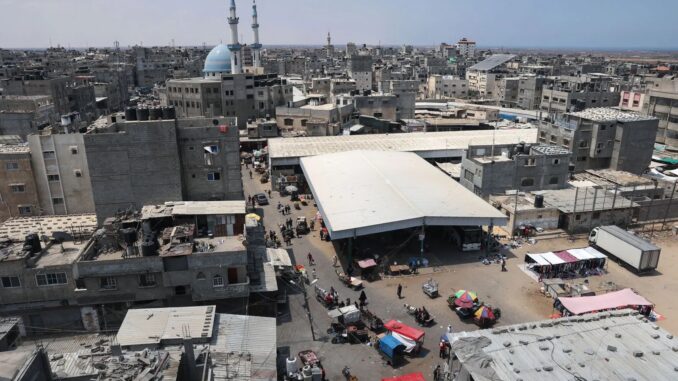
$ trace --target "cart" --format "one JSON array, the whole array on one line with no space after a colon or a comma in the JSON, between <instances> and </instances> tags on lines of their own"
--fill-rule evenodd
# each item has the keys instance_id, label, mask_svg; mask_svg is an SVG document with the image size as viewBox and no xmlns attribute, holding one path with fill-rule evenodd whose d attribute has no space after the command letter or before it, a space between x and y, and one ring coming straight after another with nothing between
<instances>
[{"instance_id":1,"label":"cart","mask_svg":"<svg viewBox=\"0 0 678 381\"><path fill-rule=\"evenodd\" d=\"M302 216L298 216L296 220L296 232L297 236L301 235L302 234L308 234L310 231L308 224L306 220L306 217Z\"/></svg>"},{"instance_id":2,"label":"cart","mask_svg":"<svg viewBox=\"0 0 678 381\"><path fill-rule=\"evenodd\" d=\"M389 267L389 273L392 275L398 275L405 274L410 272L410 267L406 265L392 265L390 266Z\"/></svg>"},{"instance_id":3,"label":"cart","mask_svg":"<svg viewBox=\"0 0 678 381\"><path fill-rule=\"evenodd\" d=\"M327 332L333 336L331 342L336 344L348 342L352 344L358 343L362 343L368 340L369 336L365 325L361 319L361 313L359 309L353 305L333 309L328 312L328 316L333 320Z\"/></svg>"},{"instance_id":4,"label":"cart","mask_svg":"<svg viewBox=\"0 0 678 381\"><path fill-rule=\"evenodd\" d=\"M373 259L369 259L361 260L356 262L358 268L360 268L361 274L361 278L370 281L378 280L380 278L378 270L377 262Z\"/></svg>"},{"instance_id":5,"label":"cart","mask_svg":"<svg viewBox=\"0 0 678 381\"><path fill-rule=\"evenodd\" d=\"M364 309L362 314L367 322L369 329L375 332L380 332L384 330L384 324L383 320L378 317L378 316L367 309Z\"/></svg>"},{"instance_id":6,"label":"cart","mask_svg":"<svg viewBox=\"0 0 678 381\"><path fill-rule=\"evenodd\" d=\"M339 269L335 269L335 273L336 273L340 281L347 287L352 288L355 290L359 290L361 289L363 285L361 280L354 277L350 276Z\"/></svg>"},{"instance_id":7,"label":"cart","mask_svg":"<svg viewBox=\"0 0 678 381\"><path fill-rule=\"evenodd\" d=\"M337 295L330 292L322 288L316 283L314 286L316 298L324 307L329 308L334 308L337 304Z\"/></svg>"},{"instance_id":8,"label":"cart","mask_svg":"<svg viewBox=\"0 0 678 381\"><path fill-rule=\"evenodd\" d=\"M298 356L302 364L311 368L316 368L316 367L320 370L321 374L321 379L325 381L325 371L318 356L314 351L310 350L299 351Z\"/></svg>"},{"instance_id":9,"label":"cart","mask_svg":"<svg viewBox=\"0 0 678 381\"><path fill-rule=\"evenodd\" d=\"M426 282L422 285L422 291L431 298L435 298L439 296L438 287L438 283L436 282L431 278Z\"/></svg>"}]
</instances>

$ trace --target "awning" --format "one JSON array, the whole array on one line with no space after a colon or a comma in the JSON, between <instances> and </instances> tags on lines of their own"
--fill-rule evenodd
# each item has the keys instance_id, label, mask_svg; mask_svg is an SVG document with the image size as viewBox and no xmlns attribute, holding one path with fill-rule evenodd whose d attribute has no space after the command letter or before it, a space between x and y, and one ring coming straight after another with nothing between
<instances>
[{"instance_id":1,"label":"awning","mask_svg":"<svg viewBox=\"0 0 678 381\"><path fill-rule=\"evenodd\" d=\"M403 345L405 346L405 352L409 353L410 352L414 349L415 349L417 345L416 341L410 338L395 332L391 332L391 336Z\"/></svg>"},{"instance_id":2,"label":"awning","mask_svg":"<svg viewBox=\"0 0 678 381\"><path fill-rule=\"evenodd\" d=\"M541 254L526 254L526 257L531 259L537 264L541 266L546 266L550 265L550 261L549 263Z\"/></svg>"},{"instance_id":3,"label":"awning","mask_svg":"<svg viewBox=\"0 0 678 381\"><path fill-rule=\"evenodd\" d=\"M363 269L373 267L377 265L376 261L373 259L368 259L364 260L358 261L358 266Z\"/></svg>"},{"instance_id":4,"label":"awning","mask_svg":"<svg viewBox=\"0 0 678 381\"><path fill-rule=\"evenodd\" d=\"M578 259L574 256L569 253L570 252L565 251L555 252L554 254L564 261L568 263L573 263L578 261Z\"/></svg>"},{"instance_id":5,"label":"awning","mask_svg":"<svg viewBox=\"0 0 678 381\"><path fill-rule=\"evenodd\" d=\"M425 381L425 379L422 373L420 372L416 372L418 373L413 373L405 375L388 378L384 378L380 381Z\"/></svg>"},{"instance_id":6,"label":"awning","mask_svg":"<svg viewBox=\"0 0 678 381\"><path fill-rule=\"evenodd\" d=\"M424 336L426 334L422 331L395 320L390 320L383 325L388 330L399 334L414 340L417 341L421 340Z\"/></svg>"},{"instance_id":7,"label":"awning","mask_svg":"<svg viewBox=\"0 0 678 381\"><path fill-rule=\"evenodd\" d=\"M613 309L617 309L632 306L652 306L653 304L643 297L637 294L632 290L627 288L622 290L594 296L570 297L561 297L558 299L565 309L576 315Z\"/></svg>"},{"instance_id":8,"label":"awning","mask_svg":"<svg viewBox=\"0 0 678 381\"><path fill-rule=\"evenodd\" d=\"M594 257L598 259L607 259L607 256L603 254L599 251L592 247L587 247L583 250L585 250Z\"/></svg>"},{"instance_id":9,"label":"awning","mask_svg":"<svg viewBox=\"0 0 678 381\"><path fill-rule=\"evenodd\" d=\"M568 252L579 260L586 260L597 259L594 256L584 249L579 248L577 249L569 249L567 250Z\"/></svg>"},{"instance_id":10,"label":"awning","mask_svg":"<svg viewBox=\"0 0 678 381\"><path fill-rule=\"evenodd\" d=\"M566 262L554 253L552 252L549 252L541 254L543 258L549 262L550 264L555 265L566 263Z\"/></svg>"}]
</instances>

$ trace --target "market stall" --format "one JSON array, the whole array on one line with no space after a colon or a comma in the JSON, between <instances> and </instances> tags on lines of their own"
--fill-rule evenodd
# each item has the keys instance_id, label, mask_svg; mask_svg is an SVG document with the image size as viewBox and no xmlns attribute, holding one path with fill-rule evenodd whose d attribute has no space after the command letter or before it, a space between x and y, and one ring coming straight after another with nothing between
<instances>
[{"instance_id":1,"label":"market stall","mask_svg":"<svg viewBox=\"0 0 678 381\"><path fill-rule=\"evenodd\" d=\"M603 254L591 247L586 248L572 249L555 252L535 253L526 254L525 258L526 268L536 273L540 279L560 278L565 279L594 275L598 275L604 272L607 257Z\"/></svg>"},{"instance_id":2,"label":"market stall","mask_svg":"<svg viewBox=\"0 0 678 381\"><path fill-rule=\"evenodd\" d=\"M626 308L632 308L638 310L647 315L651 312L653 305L650 301L639 295L632 290L628 288L617 291L611 292L605 294L593 296L569 297L559 297L554 303L554 308L558 309L564 316L573 315L578 315L609 310L614 310Z\"/></svg>"},{"instance_id":3,"label":"market stall","mask_svg":"<svg viewBox=\"0 0 678 381\"><path fill-rule=\"evenodd\" d=\"M425 333L422 331L395 320L390 320L384 324L384 327L389 333L393 337L405 346L405 353L412 355L417 354L423 345Z\"/></svg>"}]
</instances>

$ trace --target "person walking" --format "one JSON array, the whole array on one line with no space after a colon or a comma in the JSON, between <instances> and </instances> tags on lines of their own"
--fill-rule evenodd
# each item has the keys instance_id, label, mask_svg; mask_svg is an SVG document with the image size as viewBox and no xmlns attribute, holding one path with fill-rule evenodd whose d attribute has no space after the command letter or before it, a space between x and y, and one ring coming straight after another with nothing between
<instances>
[{"instance_id":1,"label":"person walking","mask_svg":"<svg viewBox=\"0 0 678 381\"><path fill-rule=\"evenodd\" d=\"M399 283L397 287L397 295L399 299L402 299L402 285Z\"/></svg>"},{"instance_id":2,"label":"person walking","mask_svg":"<svg viewBox=\"0 0 678 381\"><path fill-rule=\"evenodd\" d=\"M268 197L271 198L271 190L267 190Z\"/></svg>"},{"instance_id":3,"label":"person walking","mask_svg":"<svg viewBox=\"0 0 678 381\"><path fill-rule=\"evenodd\" d=\"M433 372L433 380L435 381L439 381L440 379L441 368L440 365L437 365Z\"/></svg>"},{"instance_id":4,"label":"person walking","mask_svg":"<svg viewBox=\"0 0 678 381\"><path fill-rule=\"evenodd\" d=\"M333 267L337 267L338 265L338 259L337 255L334 255L333 260Z\"/></svg>"},{"instance_id":5,"label":"person walking","mask_svg":"<svg viewBox=\"0 0 678 381\"><path fill-rule=\"evenodd\" d=\"M501 262L501 270L502 272L506 272L507 270L506 265L506 261L504 257L502 257Z\"/></svg>"},{"instance_id":6,"label":"person walking","mask_svg":"<svg viewBox=\"0 0 678 381\"><path fill-rule=\"evenodd\" d=\"M444 359L445 349L445 344L443 340L440 340L439 345L439 358Z\"/></svg>"},{"instance_id":7,"label":"person walking","mask_svg":"<svg viewBox=\"0 0 678 381\"><path fill-rule=\"evenodd\" d=\"M314 219L311 219L310 222L310 230L312 231L314 230L314 226L315 224Z\"/></svg>"},{"instance_id":8,"label":"person walking","mask_svg":"<svg viewBox=\"0 0 678 381\"><path fill-rule=\"evenodd\" d=\"M253 178L253 174L251 170L249 170L249 176L251 180Z\"/></svg>"},{"instance_id":9,"label":"person walking","mask_svg":"<svg viewBox=\"0 0 678 381\"><path fill-rule=\"evenodd\" d=\"M314 259L311 253L309 252L307 256L308 257L308 261L310 266L314 266L315 264Z\"/></svg>"},{"instance_id":10,"label":"person walking","mask_svg":"<svg viewBox=\"0 0 678 381\"><path fill-rule=\"evenodd\" d=\"M366 302L367 298L364 290L362 290L359 297L360 305L362 307L366 305Z\"/></svg>"}]
</instances>

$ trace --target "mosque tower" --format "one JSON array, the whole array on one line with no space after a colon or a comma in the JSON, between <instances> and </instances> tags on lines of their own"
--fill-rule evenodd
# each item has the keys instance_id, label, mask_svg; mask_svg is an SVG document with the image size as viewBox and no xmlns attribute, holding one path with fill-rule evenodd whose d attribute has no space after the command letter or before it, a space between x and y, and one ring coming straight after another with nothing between
<instances>
[{"instance_id":1,"label":"mosque tower","mask_svg":"<svg viewBox=\"0 0 678 381\"><path fill-rule=\"evenodd\" d=\"M260 44L259 37L259 31L258 16L257 11L256 0L253 0L252 27L254 35L254 43L250 46L252 50L253 64L254 67L257 68L261 67L261 49L262 45Z\"/></svg>"},{"instance_id":2,"label":"mosque tower","mask_svg":"<svg viewBox=\"0 0 678 381\"><path fill-rule=\"evenodd\" d=\"M228 49L230 50L231 54L231 74L242 74L242 57L241 46L238 40L238 25L239 19L236 15L236 9L235 0L231 0L230 7L230 15L228 21L231 31L231 44L228 45Z\"/></svg>"}]
</instances>

